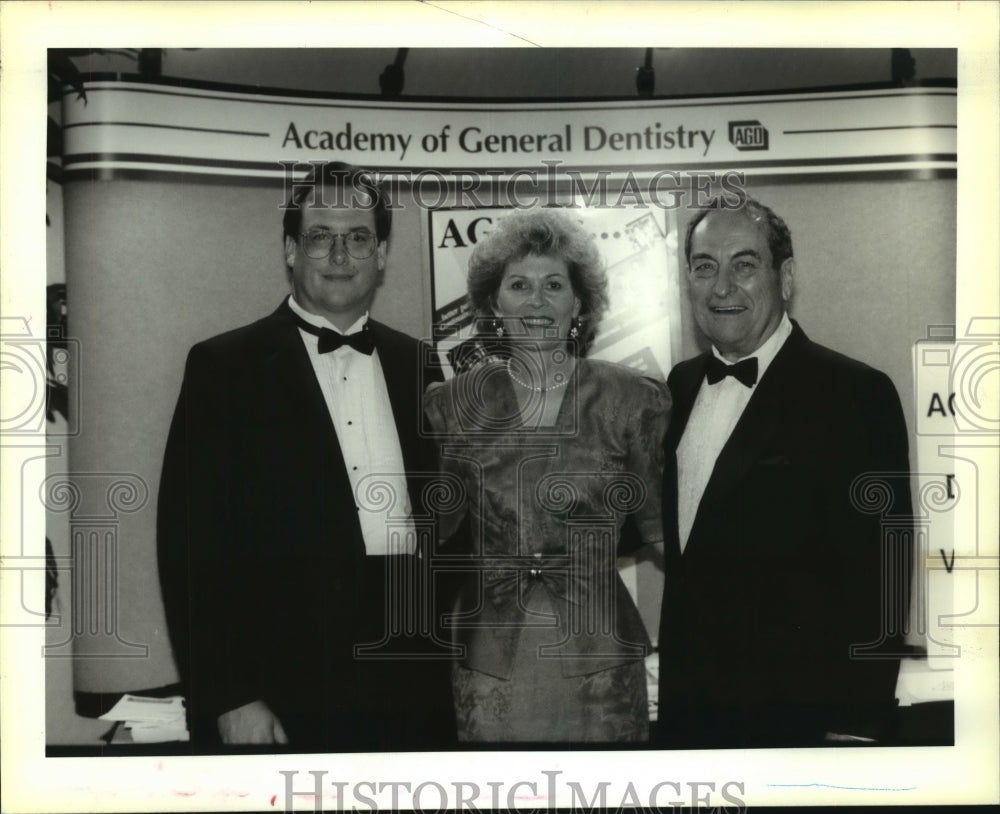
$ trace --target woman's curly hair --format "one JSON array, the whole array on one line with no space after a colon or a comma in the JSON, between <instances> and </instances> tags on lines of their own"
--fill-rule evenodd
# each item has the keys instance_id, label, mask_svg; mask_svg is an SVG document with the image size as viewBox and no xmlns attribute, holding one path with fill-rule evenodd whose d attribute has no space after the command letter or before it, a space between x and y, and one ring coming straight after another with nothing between
<instances>
[{"instance_id":1,"label":"woman's curly hair","mask_svg":"<svg viewBox=\"0 0 1000 814\"><path fill-rule=\"evenodd\" d=\"M574 294L581 301L579 335L576 341L576 352L583 357L592 344L599 324L608 307L607 280L603 260L592 236L566 212L550 208L539 208L514 212L501 218L477 245L470 260L467 279L468 293L473 313L480 316L492 315L503 274L508 265L530 255L555 257L566 261Z\"/></svg>"}]
</instances>

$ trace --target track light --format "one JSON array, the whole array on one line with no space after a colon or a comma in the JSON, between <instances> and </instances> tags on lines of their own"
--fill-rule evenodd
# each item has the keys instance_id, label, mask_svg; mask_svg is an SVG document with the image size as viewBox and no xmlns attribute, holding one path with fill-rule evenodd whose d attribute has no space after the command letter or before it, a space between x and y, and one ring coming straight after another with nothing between
<instances>
[{"instance_id":1,"label":"track light","mask_svg":"<svg viewBox=\"0 0 1000 814\"><path fill-rule=\"evenodd\" d=\"M387 65L379 77L379 85L383 97L394 97L400 95L403 89L405 81L404 68L403 68L408 50L407 48L399 48L397 52L394 62Z\"/></svg>"},{"instance_id":2,"label":"track light","mask_svg":"<svg viewBox=\"0 0 1000 814\"><path fill-rule=\"evenodd\" d=\"M655 77L652 63L653 57L653 49L648 47L645 51L645 60L644 65L636 69L636 84L637 94L642 97L652 97L655 85Z\"/></svg>"}]
</instances>

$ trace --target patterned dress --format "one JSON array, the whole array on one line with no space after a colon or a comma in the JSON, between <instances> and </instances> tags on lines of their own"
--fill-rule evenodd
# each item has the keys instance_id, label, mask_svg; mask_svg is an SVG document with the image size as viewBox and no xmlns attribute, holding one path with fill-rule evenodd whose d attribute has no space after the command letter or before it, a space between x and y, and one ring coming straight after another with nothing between
<instances>
[{"instance_id":1,"label":"patterned dress","mask_svg":"<svg viewBox=\"0 0 1000 814\"><path fill-rule=\"evenodd\" d=\"M662 541L661 494L664 437L670 402L666 386L613 363L581 359L568 385L554 426L536 426L529 406L524 420L505 365L492 361L428 390L424 407L439 444L443 486L453 498L441 531L444 538L460 529L468 531L468 546L458 565L466 574L451 622L462 655L451 672L459 736L465 742L640 742L649 736L644 658L650 645L642 621L614 566L625 518L633 516L643 543Z\"/></svg>"}]
</instances>

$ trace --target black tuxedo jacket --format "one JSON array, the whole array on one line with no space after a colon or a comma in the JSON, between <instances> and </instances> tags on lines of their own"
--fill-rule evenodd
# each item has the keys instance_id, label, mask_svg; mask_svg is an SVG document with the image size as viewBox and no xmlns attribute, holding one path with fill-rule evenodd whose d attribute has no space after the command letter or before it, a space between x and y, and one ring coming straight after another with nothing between
<instances>
[{"instance_id":1,"label":"black tuxedo jacket","mask_svg":"<svg viewBox=\"0 0 1000 814\"><path fill-rule=\"evenodd\" d=\"M282 721L294 747L325 749L436 747L449 742L453 723L447 674L430 662L381 665L394 675L394 685L373 688L369 666L352 658L352 646L371 634L371 603L364 583L380 580L365 549L352 488L329 413L290 308L285 302L269 317L198 344L189 353L180 395L166 447L158 504L158 546L161 583L174 652L186 691L193 737L197 746L212 744L217 715L257 699L266 701ZM422 474L434 472L434 448L420 436L422 389L436 374L426 368L421 345L412 338L373 321L371 325L395 420L416 514L421 511ZM381 720L372 722L358 711L369 709L382 706Z\"/></svg>"},{"instance_id":2,"label":"black tuxedo jacket","mask_svg":"<svg viewBox=\"0 0 1000 814\"><path fill-rule=\"evenodd\" d=\"M906 428L897 394L890 380L882 373L809 341L798 324L763 376L716 463L699 506L686 547L681 554L675 514L667 512L665 586L660 635L660 733L665 745L684 747L790 746L820 743L825 731L868 736L879 735L892 708L909 582L912 523ZM668 378L675 409L666 440L665 506L677 506L676 450L705 374L708 353L677 365ZM876 476L882 485L864 489L865 475Z\"/></svg>"}]
</instances>

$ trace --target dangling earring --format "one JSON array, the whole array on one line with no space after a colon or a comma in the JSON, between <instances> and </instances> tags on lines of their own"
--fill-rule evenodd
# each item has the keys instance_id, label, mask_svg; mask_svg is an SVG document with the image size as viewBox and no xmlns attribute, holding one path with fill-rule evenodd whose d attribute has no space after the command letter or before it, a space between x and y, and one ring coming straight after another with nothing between
<instances>
[{"instance_id":1,"label":"dangling earring","mask_svg":"<svg viewBox=\"0 0 1000 814\"><path fill-rule=\"evenodd\" d=\"M577 317L573 317L571 321L571 326L569 332L569 337L574 340L578 340L580 333L580 328L583 322Z\"/></svg>"},{"instance_id":2,"label":"dangling earring","mask_svg":"<svg viewBox=\"0 0 1000 814\"><path fill-rule=\"evenodd\" d=\"M503 318L500 315L500 310L494 299L490 301L490 309L493 313L493 317L489 327L495 334L498 339L502 339L505 335L505 330Z\"/></svg>"}]
</instances>

